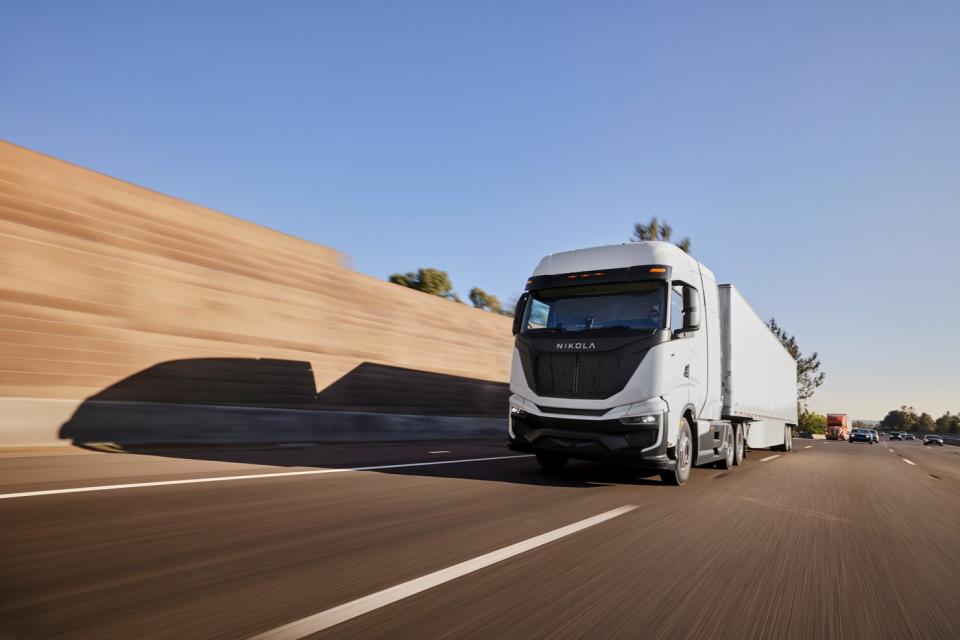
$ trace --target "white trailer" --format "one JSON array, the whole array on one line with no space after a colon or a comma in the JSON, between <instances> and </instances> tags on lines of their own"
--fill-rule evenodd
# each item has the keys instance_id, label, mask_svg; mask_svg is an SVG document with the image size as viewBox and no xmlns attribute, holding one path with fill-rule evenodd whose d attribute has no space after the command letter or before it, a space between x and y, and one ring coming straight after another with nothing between
<instances>
[{"instance_id":1,"label":"white trailer","mask_svg":"<svg viewBox=\"0 0 960 640\"><path fill-rule=\"evenodd\" d=\"M541 259L517 305L514 321L515 346L511 371L508 446L514 450L534 453L544 469L559 469L571 458L619 462L658 470L665 483L685 484L692 465L717 464L726 469L741 463L747 447L792 449L791 428L797 421L796 363L740 294L731 285L718 285L712 271L676 247L664 242L641 242L556 253Z\"/></svg>"},{"instance_id":2,"label":"white trailer","mask_svg":"<svg viewBox=\"0 0 960 640\"><path fill-rule=\"evenodd\" d=\"M722 391L722 418L747 423L746 433L748 446L752 448L776 447L787 450L792 446L790 425L797 425L796 362L736 288L730 284L719 285L721 341Z\"/></svg>"}]
</instances>

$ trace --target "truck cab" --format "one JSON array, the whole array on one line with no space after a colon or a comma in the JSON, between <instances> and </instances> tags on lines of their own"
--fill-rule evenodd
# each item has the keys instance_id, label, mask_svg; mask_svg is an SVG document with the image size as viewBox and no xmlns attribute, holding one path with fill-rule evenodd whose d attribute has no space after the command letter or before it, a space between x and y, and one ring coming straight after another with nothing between
<instances>
[{"instance_id":1,"label":"truck cab","mask_svg":"<svg viewBox=\"0 0 960 640\"><path fill-rule=\"evenodd\" d=\"M644 242L558 253L544 258L536 268L517 306L514 329L516 337L511 373L509 445L515 450L539 452L545 461L560 460L564 456L625 462L670 472L676 469L678 436L683 421L701 442L686 444L681 456L713 449L715 434L708 429L696 434L696 422L720 419L720 343L716 281L711 272L675 246L661 242Z\"/></svg>"}]
</instances>

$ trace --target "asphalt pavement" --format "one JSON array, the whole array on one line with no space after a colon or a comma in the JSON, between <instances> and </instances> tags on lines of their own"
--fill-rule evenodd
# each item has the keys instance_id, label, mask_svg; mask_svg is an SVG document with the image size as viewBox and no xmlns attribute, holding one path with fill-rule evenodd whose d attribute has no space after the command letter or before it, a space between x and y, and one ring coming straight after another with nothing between
<instances>
[{"instance_id":1,"label":"asphalt pavement","mask_svg":"<svg viewBox=\"0 0 960 640\"><path fill-rule=\"evenodd\" d=\"M147 451L126 453L67 450L0 452L0 638L254 638L959 638L960 629L960 447L930 447L914 441L875 444L796 440L793 453L755 451L735 470L695 469L687 486L677 488L615 468L580 462L557 474L541 473L533 458L510 453L500 441Z\"/></svg>"}]
</instances>

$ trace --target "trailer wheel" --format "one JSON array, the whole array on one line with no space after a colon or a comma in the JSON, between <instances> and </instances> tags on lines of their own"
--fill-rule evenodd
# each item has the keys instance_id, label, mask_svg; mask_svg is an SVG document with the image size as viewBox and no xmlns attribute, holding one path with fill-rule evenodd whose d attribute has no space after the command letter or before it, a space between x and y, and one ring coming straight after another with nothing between
<instances>
[{"instance_id":1,"label":"trailer wheel","mask_svg":"<svg viewBox=\"0 0 960 640\"><path fill-rule=\"evenodd\" d=\"M743 429L738 425L734 425L734 440L735 444L734 449L734 465L740 466L743 463L745 455L745 445L743 433Z\"/></svg>"},{"instance_id":2,"label":"trailer wheel","mask_svg":"<svg viewBox=\"0 0 960 640\"><path fill-rule=\"evenodd\" d=\"M552 472L562 470L570 458L566 455L561 453L549 451L540 451L536 453L536 459L543 470Z\"/></svg>"},{"instance_id":3,"label":"trailer wheel","mask_svg":"<svg viewBox=\"0 0 960 640\"><path fill-rule=\"evenodd\" d=\"M789 426L785 426L783 436L784 436L784 440L783 444L779 445L772 446L770 450L778 451L787 452L792 450L792 434L791 430Z\"/></svg>"},{"instance_id":4,"label":"trailer wheel","mask_svg":"<svg viewBox=\"0 0 960 640\"><path fill-rule=\"evenodd\" d=\"M686 419L681 417L679 433L675 450L676 454L676 467L672 470L665 470L660 472L661 479L664 483L675 486L683 485L688 479L692 463L693 447L690 427Z\"/></svg>"}]
</instances>

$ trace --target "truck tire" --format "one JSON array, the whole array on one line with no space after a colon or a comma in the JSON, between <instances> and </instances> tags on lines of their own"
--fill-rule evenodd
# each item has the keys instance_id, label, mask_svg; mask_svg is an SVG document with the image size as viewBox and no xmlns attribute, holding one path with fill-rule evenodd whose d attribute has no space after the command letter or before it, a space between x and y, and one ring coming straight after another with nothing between
<instances>
[{"instance_id":1,"label":"truck tire","mask_svg":"<svg viewBox=\"0 0 960 640\"><path fill-rule=\"evenodd\" d=\"M686 418L681 418L679 432L676 447L676 465L674 469L661 471L660 474L661 480L665 483L674 486L679 486L685 484L688 478L692 464L693 450L693 446L691 434L691 430Z\"/></svg>"},{"instance_id":2,"label":"truck tire","mask_svg":"<svg viewBox=\"0 0 960 640\"><path fill-rule=\"evenodd\" d=\"M540 466L543 470L553 472L562 470L570 458L566 455L561 453L548 451L541 451L536 453L536 459Z\"/></svg>"},{"instance_id":3,"label":"truck tire","mask_svg":"<svg viewBox=\"0 0 960 640\"><path fill-rule=\"evenodd\" d=\"M771 450L777 451L788 452L792 450L792 432L789 426L784 426L784 440L783 444L771 447Z\"/></svg>"},{"instance_id":4,"label":"truck tire","mask_svg":"<svg viewBox=\"0 0 960 640\"><path fill-rule=\"evenodd\" d=\"M734 440L735 444L734 451L734 465L740 466L743 462L745 457L745 445L743 431L740 425L734 425Z\"/></svg>"},{"instance_id":5,"label":"truck tire","mask_svg":"<svg viewBox=\"0 0 960 640\"><path fill-rule=\"evenodd\" d=\"M735 435L731 433L726 449L726 457L718 462L717 465L720 469L729 470L735 465L735 456L736 442Z\"/></svg>"}]
</instances>

